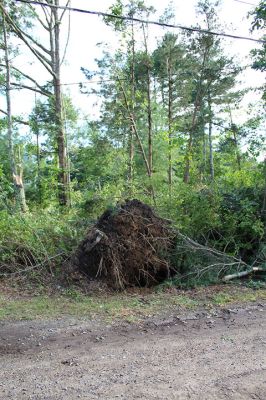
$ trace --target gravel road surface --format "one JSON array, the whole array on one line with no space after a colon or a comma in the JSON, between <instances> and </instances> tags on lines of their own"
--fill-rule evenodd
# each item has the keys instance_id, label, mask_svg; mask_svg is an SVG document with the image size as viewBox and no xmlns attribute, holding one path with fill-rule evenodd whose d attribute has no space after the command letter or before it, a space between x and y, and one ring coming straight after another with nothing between
<instances>
[{"instance_id":1,"label":"gravel road surface","mask_svg":"<svg viewBox=\"0 0 266 400\"><path fill-rule=\"evenodd\" d=\"M69 317L48 321L0 322L0 399L26 400L109 399L140 399L145 400L196 399L200 400L229 399L266 399L266 304L252 304L241 308L191 311L181 312L177 310L169 315L152 317L137 324L118 322L108 325L102 321L74 319Z\"/></svg>"}]
</instances>

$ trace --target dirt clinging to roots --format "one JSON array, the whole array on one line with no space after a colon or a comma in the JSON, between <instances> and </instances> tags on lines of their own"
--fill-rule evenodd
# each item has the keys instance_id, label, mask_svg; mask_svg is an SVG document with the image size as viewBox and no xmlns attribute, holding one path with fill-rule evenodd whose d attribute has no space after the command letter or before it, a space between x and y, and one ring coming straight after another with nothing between
<instances>
[{"instance_id":1,"label":"dirt clinging to roots","mask_svg":"<svg viewBox=\"0 0 266 400\"><path fill-rule=\"evenodd\" d=\"M170 267L170 257L174 244L174 232L168 221L156 216L152 208L138 200L128 200L123 204L118 206L114 209L105 211L93 228L89 230L85 238L80 244L73 258L73 263L78 270L84 273L91 279L100 279L105 280L108 284L117 289L123 289L130 286L151 286L163 281L174 274L175 271Z\"/></svg>"}]
</instances>

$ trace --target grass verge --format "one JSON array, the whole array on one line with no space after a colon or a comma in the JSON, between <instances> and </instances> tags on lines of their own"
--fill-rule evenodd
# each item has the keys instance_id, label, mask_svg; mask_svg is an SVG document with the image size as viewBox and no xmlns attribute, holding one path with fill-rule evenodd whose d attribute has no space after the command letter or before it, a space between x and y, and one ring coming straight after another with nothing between
<instances>
[{"instance_id":1,"label":"grass verge","mask_svg":"<svg viewBox=\"0 0 266 400\"><path fill-rule=\"evenodd\" d=\"M219 286L204 288L200 288L188 291L179 291L173 290L159 293L153 292L145 293L147 292L139 290L134 293L128 293L99 296L87 296L75 290L67 290L63 294L50 296L42 294L30 297L14 296L11 293L0 295L0 320L18 320L51 319L69 315L84 318L102 318L109 321L118 319L130 322L138 321L144 318L171 310L177 310L194 309L198 307L203 307L207 308L228 306L234 304L243 304L253 302L266 301L266 289L257 290L229 285L230 286Z\"/></svg>"},{"instance_id":2,"label":"grass verge","mask_svg":"<svg viewBox=\"0 0 266 400\"><path fill-rule=\"evenodd\" d=\"M79 317L93 318L98 317L108 320L121 319L129 321L129 322L143 318L174 306L178 306L181 308L189 308L197 306L197 302L185 295L154 294L145 296L139 296L115 295L103 297L90 297L80 294L74 297L65 294L65 295L49 297L45 295L41 295L23 299L14 299L0 296L0 320L27 320L43 318L56 318L68 315Z\"/></svg>"}]
</instances>

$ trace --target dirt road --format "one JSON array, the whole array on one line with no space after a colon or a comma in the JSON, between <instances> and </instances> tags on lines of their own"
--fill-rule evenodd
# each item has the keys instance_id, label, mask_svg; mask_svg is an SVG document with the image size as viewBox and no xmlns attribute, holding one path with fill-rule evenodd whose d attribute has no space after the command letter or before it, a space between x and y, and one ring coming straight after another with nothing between
<instances>
[{"instance_id":1,"label":"dirt road","mask_svg":"<svg viewBox=\"0 0 266 400\"><path fill-rule=\"evenodd\" d=\"M203 310L183 313L177 310L170 315L158 318L153 317L139 324L118 323L110 325L95 321L76 320L68 318L50 321L0 322L0 399L64 400L69 399L140 399L144 400L161 399L212 399L266 399L266 304L257 304L237 309L221 309L208 312Z\"/></svg>"}]
</instances>

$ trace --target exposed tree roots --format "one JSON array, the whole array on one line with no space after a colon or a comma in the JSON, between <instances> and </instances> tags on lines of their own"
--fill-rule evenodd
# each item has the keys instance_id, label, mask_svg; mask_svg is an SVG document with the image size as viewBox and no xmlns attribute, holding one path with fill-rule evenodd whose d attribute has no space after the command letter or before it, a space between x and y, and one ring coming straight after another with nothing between
<instances>
[{"instance_id":1,"label":"exposed tree roots","mask_svg":"<svg viewBox=\"0 0 266 400\"><path fill-rule=\"evenodd\" d=\"M90 229L87 235L78 248L73 258L73 264L90 278L94 279L97 278L102 279L115 288L120 289L131 286L151 286L163 281L173 275L175 271L170 265L170 257L173 251L175 244L174 239L176 235L169 222L155 215L152 209L148 206L137 200L130 200L112 210L106 211L100 218L94 227Z\"/></svg>"}]
</instances>

